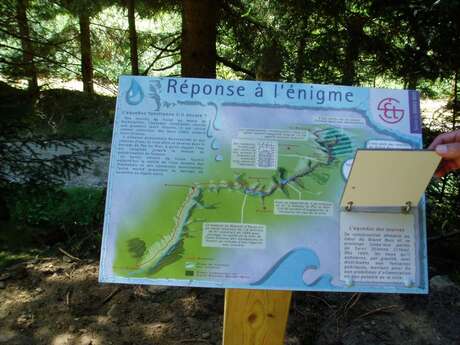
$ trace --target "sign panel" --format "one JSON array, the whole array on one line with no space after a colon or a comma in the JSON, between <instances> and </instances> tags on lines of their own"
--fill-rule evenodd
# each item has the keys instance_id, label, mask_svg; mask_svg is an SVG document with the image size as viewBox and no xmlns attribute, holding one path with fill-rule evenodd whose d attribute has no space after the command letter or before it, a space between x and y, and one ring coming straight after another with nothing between
<instances>
[{"instance_id":1,"label":"sign panel","mask_svg":"<svg viewBox=\"0 0 460 345\"><path fill-rule=\"evenodd\" d=\"M393 207L411 205L417 205L441 160L440 156L434 151L428 150L404 150L394 149L388 150L372 149L359 149L356 154L341 201L341 206L345 207L351 202L354 207L370 207L374 208Z\"/></svg>"},{"instance_id":2,"label":"sign panel","mask_svg":"<svg viewBox=\"0 0 460 345\"><path fill-rule=\"evenodd\" d=\"M100 282L213 287L324 291L352 291L426 293L427 289L426 239L423 201L408 214L388 214L370 210L353 217L343 214L340 201L357 148L398 149L419 149L422 145L418 93L414 91L357 88L329 85L292 84L269 82L122 76L120 80L111 156L100 270Z\"/></svg>"}]
</instances>

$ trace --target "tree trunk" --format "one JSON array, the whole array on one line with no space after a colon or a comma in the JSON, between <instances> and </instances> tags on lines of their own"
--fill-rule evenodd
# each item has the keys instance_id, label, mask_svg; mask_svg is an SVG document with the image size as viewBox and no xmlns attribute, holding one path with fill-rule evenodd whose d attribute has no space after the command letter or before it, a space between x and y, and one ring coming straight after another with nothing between
<instances>
[{"instance_id":1,"label":"tree trunk","mask_svg":"<svg viewBox=\"0 0 460 345\"><path fill-rule=\"evenodd\" d=\"M32 94L38 94L38 82L37 73L33 58L34 57L32 44L30 38L30 34L26 10L28 5L28 0L17 0L16 7L16 14L20 37L21 37L22 57L23 62L24 66L24 71L26 76L28 80L28 91Z\"/></svg>"},{"instance_id":2,"label":"tree trunk","mask_svg":"<svg viewBox=\"0 0 460 345\"><path fill-rule=\"evenodd\" d=\"M295 81L300 84L303 80L303 76L305 69L305 56L306 40L304 37L300 37L298 41L297 48L297 60L295 70Z\"/></svg>"},{"instance_id":3,"label":"tree trunk","mask_svg":"<svg viewBox=\"0 0 460 345\"><path fill-rule=\"evenodd\" d=\"M216 41L217 9L218 1L214 0L183 0L182 17L182 33L181 56L181 74L185 77L202 77L215 78L216 74Z\"/></svg>"},{"instance_id":4,"label":"tree trunk","mask_svg":"<svg viewBox=\"0 0 460 345\"><path fill-rule=\"evenodd\" d=\"M347 44L345 55L345 59L342 74L342 79L341 84L346 85L352 85L356 82L355 73L356 75L355 68L355 62L359 54L357 47L351 38Z\"/></svg>"},{"instance_id":5,"label":"tree trunk","mask_svg":"<svg viewBox=\"0 0 460 345\"><path fill-rule=\"evenodd\" d=\"M135 23L135 0L127 0L128 18L129 30L130 52L130 56L132 75L139 75L138 52L137 39L137 35Z\"/></svg>"},{"instance_id":6,"label":"tree trunk","mask_svg":"<svg viewBox=\"0 0 460 345\"><path fill-rule=\"evenodd\" d=\"M407 88L410 90L415 90L417 88L418 82L418 78L414 76L411 76L408 81L407 84Z\"/></svg>"},{"instance_id":7,"label":"tree trunk","mask_svg":"<svg viewBox=\"0 0 460 345\"><path fill-rule=\"evenodd\" d=\"M358 16L352 15L347 20L346 28L348 36L348 41L345 50L345 55L342 78L342 85L353 85L357 83L356 72L356 67L355 65L359 57L360 53L360 48L362 41L365 36L363 29L365 24L367 20L367 17Z\"/></svg>"},{"instance_id":8,"label":"tree trunk","mask_svg":"<svg viewBox=\"0 0 460 345\"><path fill-rule=\"evenodd\" d=\"M81 69L83 84L83 91L90 94L94 94L93 81L93 69L91 53L90 28L89 16L85 13L81 13L83 14L79 14L80 38L81 60Z\"/></svg>"},{"instance_id":9,"label":"tree trunk","mask_svg":"<svg viewBox=\"0 0 460 345\"><path fill-rule=\"evenodd\" d=\"M260 57L257 61L256 68L256 80L267 81L280 81L283 63L279 44L276 40L272 40L271 45L267 46L262 49Z\"/></svg>"}]
</instances>

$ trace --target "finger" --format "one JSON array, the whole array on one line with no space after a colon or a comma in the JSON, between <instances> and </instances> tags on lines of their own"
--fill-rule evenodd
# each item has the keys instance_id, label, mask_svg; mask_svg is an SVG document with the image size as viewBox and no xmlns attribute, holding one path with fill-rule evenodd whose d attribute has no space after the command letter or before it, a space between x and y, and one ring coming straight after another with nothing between
<instances>
[{"instance_id":1,"label":"finger","mask_svg":"<svg viewBox=\"0 0 460 345\"><path fill-rule=\"evenodd\" d=\"M454 143L450 143L438 145L435 148L436 152L441 156L446 159L451 159L456 160L460 158L460 142L456 142Z\"/></svg>"},{"instance_id":2,"label":"finger","mask_svg":"<svg viewBox=\"0 0 460 345\"><path fill-rule=\"evenodd\" d=\"M460 130L458 130L451 132L442 134L436 137L433 141L429 146L428 149L435 149L436 146L442 144L457 142L460 142Z\"/></svg>"},{"instance_id":3,"label":"finger","mask_svg":"<svg viewBox=\"0 0 460 345\"><path fill-rule=\"evenodd\" d=\"M450 133L443 133L445 134L438 135L432 142L429 146L428 149L435 149L436 146L442 144L446 143L447 138L452 134Z\"/></svg>"},{"instance_id":4,"label":"finger","mask_svg":"<svg viewBox=\"0 0 460 345\"><path fill-rule=\"evenodd\" d=\"M429 150L434 150L436 146L444 143L440 137L441 136L439 136L435 138L427 148Z\"/></svg>"}]
</instances>

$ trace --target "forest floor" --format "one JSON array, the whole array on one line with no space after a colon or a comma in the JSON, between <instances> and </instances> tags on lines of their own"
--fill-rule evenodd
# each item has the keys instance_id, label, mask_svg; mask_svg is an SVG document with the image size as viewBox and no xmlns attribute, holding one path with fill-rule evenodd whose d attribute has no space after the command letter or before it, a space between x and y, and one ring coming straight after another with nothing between
<instances>
[{"instance_id":1,"label":"forest floor","mask_svg":"<svg viewBox=\"0 0 460 345\"><path fill-rule=\"evenodd\" d=\"M101 284L97 282L98 270L98 260L72 258L66 255L50 257L35 258L11 265L0 272L0 344L17 345L49 344L56 345L145 344L171 345L190 344L206 345L221 344L224 298L224 289L211 289ZM454 345L460 342L460 287L444 276L435 276L430 282L431 290L429 295L403 295L321 293L295 292L291 307L285 344L294 345L314 344L319 345L342 345L375 344Z\"/></svg>"}]
</instances>

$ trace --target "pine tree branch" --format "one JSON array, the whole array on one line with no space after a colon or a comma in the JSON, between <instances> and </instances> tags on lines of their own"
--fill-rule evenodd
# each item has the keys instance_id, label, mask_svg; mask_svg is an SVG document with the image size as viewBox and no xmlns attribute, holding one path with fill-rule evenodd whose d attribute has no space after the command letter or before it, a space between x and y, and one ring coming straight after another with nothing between
<instances>
[{"instance_id":1,"label":"pine tree branch","mask_svg":"<svg viewBox=\"0 0 460 345\"><path fill-rule=\"evenodd\" d=\"M158 70L153 69L154 64L162 58L163 53L168 52L175 52L178 50L168 51L168 50L170 46L179 40L180 36L178 35L170 42L164 47L162 48L157 48L152 44L153 47L159 50L160 50L160 52L150 64L141 74L142 75L146 76L151 69L158 71Z\"/></svg>"},{"instance_id":2,"label":"pine tree branch","mask_svg":"<svg viewBox=\"0 0 460 345\"><path fill-rule=\"evenodd\" d=\"M173 67L181 63L181 60L179 60L175 62L170 65L160 68L153 68L150 70L155 71L164 71Z\"/></svg>"},{"instance_id":3,"label":"pine tree branch","mask_svg":"<svg viewBox=\"0 0 460 345\"><path fill-rule=\"evenodd\" d=\"M77 39L78 37L79 36L74 36L73 38L55 43L46 42L37 40L27 36L27 37L21 35L16 33L13 33L0 27L0 32L2 32L12 37L19 39L24 39L32 43L47 46L52 46L59 47L64 44L71 42Z\"/></svg>"},{"instance_id":4,"label":"pine tree branch","mask_svg":"<svg viewBox=\"0 0 460 345\"><path fill-rule=\"evenodd\" d=\"M223 57L219 56L217 56L216 61L221 63L226 66L234 70L235 71L242 72L254 79L255 79L255 74L254 72L243 67Z\"/></svg>"}]
</instances>

